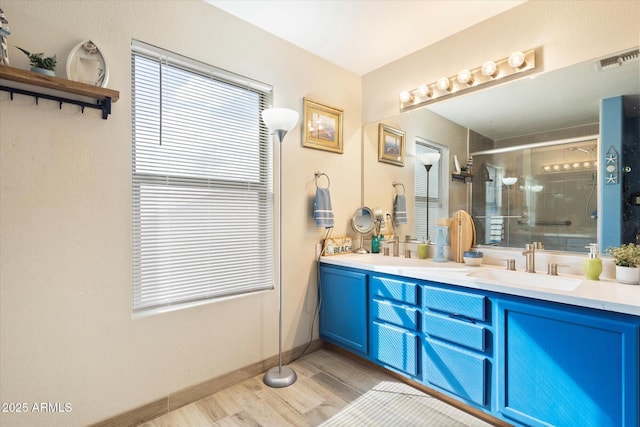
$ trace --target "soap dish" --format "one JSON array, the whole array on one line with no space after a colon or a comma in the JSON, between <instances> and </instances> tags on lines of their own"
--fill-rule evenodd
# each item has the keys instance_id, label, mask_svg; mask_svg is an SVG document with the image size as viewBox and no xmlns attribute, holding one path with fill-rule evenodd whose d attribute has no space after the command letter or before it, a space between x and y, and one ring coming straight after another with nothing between
<instances>
[{"instance_id":1,"label":"soap dish","mask_svg":"<svg viewBox=\"0 0 640 427\"><path fill-rule=\"evenodd\" d=\"M480 266L483 260L483 253L478 251L465 251L463 254L464 263L467 265L472 266Z\"/></svg>"}]
</instances>

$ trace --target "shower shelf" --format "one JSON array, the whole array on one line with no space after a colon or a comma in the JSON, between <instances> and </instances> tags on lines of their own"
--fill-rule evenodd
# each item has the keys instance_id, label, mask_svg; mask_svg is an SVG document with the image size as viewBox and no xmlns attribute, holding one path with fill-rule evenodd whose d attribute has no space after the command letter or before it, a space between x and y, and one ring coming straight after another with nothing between
<instances>
[{"instance_id":1,"label":"shower shelf","mask_svg":"<svg viewBox=\"0 0 640 427\"><path fill-rule=\"evenodd\" d=\"M452 181L455 181L464 183L468 182L473 178L473 174L461 173L452 173Z\"/></svg>"}]
</instances>

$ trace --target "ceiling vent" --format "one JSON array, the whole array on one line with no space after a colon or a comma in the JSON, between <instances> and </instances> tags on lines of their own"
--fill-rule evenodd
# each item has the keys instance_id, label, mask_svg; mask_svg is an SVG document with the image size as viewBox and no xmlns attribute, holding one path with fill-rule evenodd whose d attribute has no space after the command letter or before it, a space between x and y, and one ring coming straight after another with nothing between
<instances>
[{"instance_id":1,"label":"ceiling vent","mask_svg":"<svg viewBox=\"0 0 640 427\"><path fill-rule=\"evenodd\" d=\"M629 62L636 61L639 59L640 53L640 49L635 49L622 53L618 54L605 58L596 61L599 70L604 71L610 69L619 67Z\"/></svg>"}]
</instances>

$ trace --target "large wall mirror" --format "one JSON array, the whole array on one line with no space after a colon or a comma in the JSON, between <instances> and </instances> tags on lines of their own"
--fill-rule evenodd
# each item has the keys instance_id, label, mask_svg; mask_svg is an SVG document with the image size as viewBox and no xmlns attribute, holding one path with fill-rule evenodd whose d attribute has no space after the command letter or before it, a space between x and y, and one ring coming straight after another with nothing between
<instances>
[{"instance_id":1,"label":"large wall mirror","mask_svg":"<svg viewBox=\"0 0 640 427\"><path fill-rule=\"evenodd\" d=\"M375 197L393 181L413 175L415 159L411 157L416 137L425 138L450 147L450 156L464 157L470 154L474 156L473 180L471 184L450 184L449 213L462 208L470 211L476 224L479 245L522 248L529 241L542 241L546 249L584 253L586 244L601 239L602 220L613 207L602 204L602 162L605 156L599 140L601 99L621 97L623 108L623 146L620 155L620 189L624 206L616 214L616 220L622 224L622 241L635 241L640 238L640 203L633 202L640 199L640 62L636 58L623 64L603 68L594 60L444 100L382 121L407 131L407 172L376 165L369 153L374 146L373 123L364 127L365 160L364 165L364 201ZM407 185L408 200L412 195L411 186ZM413 234L410 224L403 234ZM443 159L449 163L445 169L452 167L450 159Z\"/></svg>"}]
</instances>

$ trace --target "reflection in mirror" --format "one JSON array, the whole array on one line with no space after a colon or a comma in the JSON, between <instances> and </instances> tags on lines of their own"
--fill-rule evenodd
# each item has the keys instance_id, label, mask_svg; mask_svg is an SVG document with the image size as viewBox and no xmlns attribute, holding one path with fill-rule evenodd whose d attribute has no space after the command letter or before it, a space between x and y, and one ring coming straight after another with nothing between
<instances>
[{"instance_id":1,"label":"reflection in mirror","mask_svg":"<svg viewBox=\"0 0 640 427\"><path fill-rule=\"evenodd\" d=\"M545 249L586 252L585 243L598 242L602 248L602 232L596 223L621 223L623 229L619 237L622 243L640 239L640 204L631 206L634 194L640 194L640 180L634 171L640 171L638 134L640 127L640 62L635 60L616 66L603 68L597 59L481 91L433 104L426 108L470 130L468 139L469 149L474 158L474 184L472 188L472 212L478 228L478 240L486 244L522 248L527 241L546 241ZM618 187L624 204L623 215L617 215L617 206L601 201L604 188L602 175L598 178L597 166L574 172L574 163L592 163L614 142L619 147L625 172ZM601 126L600 107L602 99L621 97L623 105L622 127L615 141L609 139L596 147L594 141L571 145L535 149L529 144L588 135L599 135ZM480 159L473 153L519 145L530 146L524 150L490 154ZM503 182L501 178L518 178L512 187ZM549 171L540 170L541 165L551 167ZM595 212L600 202L600 212ZM558 161L550 159L557 155Z\"/></svg>"},{"instance_id":2,"label":"reflection in mirror","mask_svg":"<svg viewBox=\"0 0 640 427\"><path fill-rule=\"evenodd\" d=\"M476 226L478 244L511 247L521 247L533 241L542 242L545 248L557 250L578 252L597 240L597 135L587 137L505 148L472 153L478 167L473 179L472 215Z\"/></svg>"},{"instance_id":3,"label":"reflection in mirror","mask_svg":"<svg viewBox=\"0 0 640 427\"><path fill-rule=\"evenodd\" d=\"M364 206L360 206L355 212L352 218L352 227L356 232L360 234L360 243L358 248L354 251L355 253L364 254L368 253L368 250L364 248L364 234L369 233L373 229L374 225L374 215L370 208Z\"/></svg>"}]
</instances>

